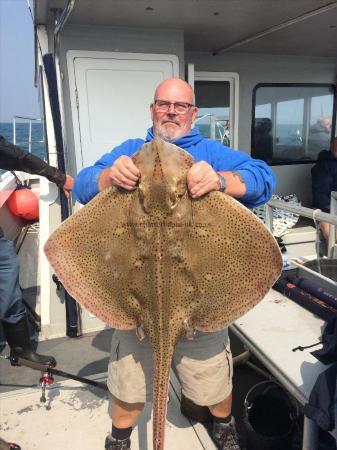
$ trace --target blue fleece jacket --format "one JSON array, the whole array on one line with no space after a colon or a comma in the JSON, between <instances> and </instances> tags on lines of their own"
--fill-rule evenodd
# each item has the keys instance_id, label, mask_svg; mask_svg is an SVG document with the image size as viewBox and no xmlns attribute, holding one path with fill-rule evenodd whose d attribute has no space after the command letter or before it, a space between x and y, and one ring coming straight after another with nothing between
<instances>
[{"instance_id":1,"label":"blue fleece jacket","mask_svg":"<svg viewBox=\"0 0 337 450\"><path fill-rule=\"evenodd\" d=\"M190 153L196 162L205 161L211 165L215 171L237 171L241 174L246 186L246 192L244 196L239 199L243 204L249 208L255 207L264 203L270 199L275 186L275 176L267 164L263 161L254 159L243 152L232 149L223 145L217 141L204 138L200 133L198 128L193 128L188 134L172 142ZM148 142L154 139L152 127L147 132L146 139L131 139L124 142L109 153L104 155L92 166L84 169L80 171L75 182L73 193L76 199L80 202L84 204L90 201L98 192L98 179L101 172L112 165L116 159L122 155L131 156L139 150L145 142Z\"/></svg>"}]
</instances>

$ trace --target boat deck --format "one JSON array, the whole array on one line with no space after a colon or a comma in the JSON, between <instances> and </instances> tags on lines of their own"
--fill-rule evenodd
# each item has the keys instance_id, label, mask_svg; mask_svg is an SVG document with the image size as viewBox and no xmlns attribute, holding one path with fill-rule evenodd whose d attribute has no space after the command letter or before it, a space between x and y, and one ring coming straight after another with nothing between
<instances>
[{"instance_id":1,"label":"boat deck","mask_svg":"<svg viewBox=\"0 0 337 450\"><path fill-rule=\"evenodd\" d=\"M2 428L1 435L5 440L18 442L24 450L29 450L46 448L51 449L92 450L103 448L104 439L111 429L110 415L111 407L109 392L71 380L67 380L53 384L46 392L46 403L40 403L40 391L38 387L6 392L0 395ZM179 398L174 387L174 382L171 382L168 409L166 433L166 448L178 450L199 450L203 449L212 450L216 448L212 442L205 428L199 424L192 425L179 411ZM147 403L145 409L139 421L132 434L132 450L152 450L152 420L151 415L152 405ZM105 381L105 373L90 378L101 381Z\"/></svg>"},{"instance_id":2,"label":"boat deck","mask_svg":"<svg viewBox=\"0 0 337 450\"><path fill-rule=\"evenodd\" d=\"M109 392L71 380L55 376L55 383L46 390L46 403L40 403L41 389L39 385L40 372L26 367L12 367L6 359L0 359L0 437L16 442L21 445L23 450L29 450L47 448L51 450L99 450L103 448L105 436L109 433L111 426L110 422L111 408ZM59 338L39 342L37 352L54 355L58 362L57 369L98 381L105 381L113 329L106 329L97 333L87 334L78 338ZM215 448L204 425L188 421L180 412L179 398L180 394L180 386L172 372L168 409L166 435L166 449L171 450L195 450L202 449L211 450ZM241 420L243 412L243 401L250 387L264 378L246 366L237 366L234 371L233 413L237 420L239 430L244 436L244 428ZM152 438L151 403L147 405L132 435L132 450L152 450ZM233 337L231 343L235 354L241 351L240 343ZM1 355L9 355L9 350L6 345Z\"/></svg>"}]
</instances>

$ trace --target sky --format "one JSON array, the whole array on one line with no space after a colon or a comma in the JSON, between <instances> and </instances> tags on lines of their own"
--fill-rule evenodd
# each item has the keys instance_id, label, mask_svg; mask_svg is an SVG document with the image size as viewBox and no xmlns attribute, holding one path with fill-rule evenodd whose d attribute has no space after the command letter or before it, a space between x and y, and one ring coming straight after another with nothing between
<instances>
[{"instance_id":1,"label":"sky","mask_svg":"<svg viewBox=\"0 0 337 450\"><path fill-rule=\"evenodd\" d=\"M34 38L32 21L26 0L0 0L0 122L12 122L13 115L26 116L36 118L41 118L38 96L38 89L34 87Z\"/></svg>"}]
</instances>

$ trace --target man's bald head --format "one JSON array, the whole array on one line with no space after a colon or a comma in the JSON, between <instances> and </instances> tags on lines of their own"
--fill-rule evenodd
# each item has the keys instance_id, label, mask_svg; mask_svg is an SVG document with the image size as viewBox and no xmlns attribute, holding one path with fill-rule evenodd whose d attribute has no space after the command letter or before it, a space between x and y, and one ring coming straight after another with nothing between
<instances>
[{"instance_id":1,"label":"man's bald head","mask_svg":"<svg viewBox=\"0 0 337 450\"><path fill-rule=\"evenodd\" d=\"M167 79L160 83L157 87L155 91L154 100L162 98L162 93L166 94L167 92L171 92L173 91L179 95L182 95L189 98L188 103L195 104L195 98L193 89L191 85L185 81L179 78L174 77Z\"/></svg>"},{"instance_id":2,"label":"man's bald head","mask_svg":"<svg viewBox=\"0 0 337 450\"><path fill-rule=\"evenodd\" d=\"M171 142L187 134L191 131L192 126L197 114L197 109L194 105L195 101L193 89L186 81L178 78L169 78L158 85L155 91L154 101L150 106L154 135L159 136L166 141ZM165 111L158 105L158 101L163 102L169 105L169 109ZM186 105L185 111L178 107L179 103Z\"/></svg>"}]
</instances>

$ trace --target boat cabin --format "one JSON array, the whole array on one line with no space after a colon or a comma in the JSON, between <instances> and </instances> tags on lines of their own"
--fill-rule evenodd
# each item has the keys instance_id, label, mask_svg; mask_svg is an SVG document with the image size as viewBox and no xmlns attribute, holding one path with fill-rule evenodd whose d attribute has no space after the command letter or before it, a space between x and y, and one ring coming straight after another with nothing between
<instances>
[{"instance_id":1,"label":"boat cabin","mask_svg":"<svg viewBox=\"0 0 337 450\"><path fill-rule=\"evenodd\" d=\"M125 140L144 136L151 125L149 106L153 100L154 89L163 80L173 76L185 79L193 86L199 113L195 123L204 135L267 162L277 176L276 194L283 196L295 195L303 206L311 208L311 170L321 150L327 150L336 127L337 33L337 0L284 0L280 2L265 0L239 0L233 1L201 0L34 0L36 80L42 92L48 161L73 176ZM35 305L41 317L41 341L69 335L69 311L65 309L63 291L57 289L53 272L43 253L43 246L49 236L68 215L80 208L79 204L61 201L57 187L46 180L32 177L31 183L40 193L40 222L35 244L30 249L27 266L35 270L36 284L39 288ZM261 320L260 307L270 319L257 326L255 321L238 321L233 329L249 349L251 334L256 334L261 341L260 351L266 367L276 376L281 373L291 392L299 402L308 397L314 377L301 386L303 358L297 354L284 365L276 357L283 358L283 352L276 356L270 347L280 341L276 329L270 330L277 303L283 312L276 317L291 316L282 350L287 351L297 342L303 311L299 306L288 303L273 292L268 295L253 313ZM9 216L5 203L7 194L16 187L13 179L4 176L0 191L0 218L8 237L15 239L21 224ZM294 244L291 256L300 256L315 248L315 230L311 225L287 237L289 245ZM79 306L76 313L80 319L74 334L94 332L105 328L105 324ZM311 315L302 331L317 340L323 322ZM305 367L314 366L314 376L323 371L322 367L308 359ZM198 437L202 448L212 448L206 435ZM305 435L303 450L314 448ZM29 266L31 256L37 263ZM144 440L139 448L147 448ZM275 342L269 338L272 331ZM76 431L82 433L80 425Z\"/></svg>"},{"instance_id":2,"label":"boat cabin","mask_svg":"<svg viewBox=\"0 0 337 450\"><path fill-rule=\"evenodd\" d=\"M191 0L170 1L138 0L123 0L92 2L88 0L35 0L36 50L36 72L42 81L49 157L51 163L57 163L56 153L63 159L67 171L74 175L126 139L145 136L147 128L151 126L149 108L157 84L166 78L176 76L186 79L194 86L199 114L195 124L205 135L266 161L277 176L276 194L284 195L295 194L303 205L311 207L311 169L320 151L328 148L330 140L335 134L336 111L337 37L337 3L326 0L308 0L273 2L258 0L242 0L234 2ZM55 212L58 206L44 204L41 209L50 211L48 224L40 222L42 242L55 226ZM48 335L62 333L63 319L54 319L59 314L48 306L46 314L50 321ZM46 299L56 295L49 286L50 272L42 278L47 281L42 298ZM84 330L97 327L95 319L89 316L82 318Z\"/></svg>"}]
</instances>

